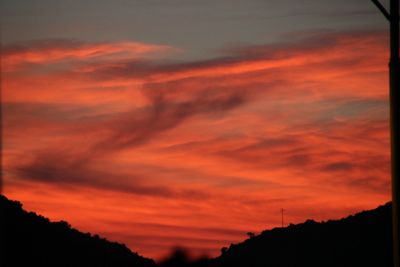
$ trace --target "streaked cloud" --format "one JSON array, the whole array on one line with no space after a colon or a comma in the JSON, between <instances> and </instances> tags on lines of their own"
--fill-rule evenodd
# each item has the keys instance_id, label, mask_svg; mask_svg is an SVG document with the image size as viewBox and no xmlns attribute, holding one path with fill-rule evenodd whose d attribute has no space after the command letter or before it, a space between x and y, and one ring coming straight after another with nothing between
<instances>
[{"instance_id":1,"label":"streaked cloud","mask_svg":"<svg viewBox=\"0 0 400 267\"><path fill-rule=\"evenodd\" d=\"M136 43L86 43L57 40L11 45L6 50L7 71L3 74L5 131L5 191L8 196L25 201L27 206L52 218L68 220L76 227L96 232L129 244L131 248L149 256L159 257L177 244L218 255L220 245L241 240L247 231L257 231L280 224L279 208L287 209L287 221L295 223L308 218L325 219L343 216L353 211L377 206L389 198L389 144L386 61L387 51L382 32L348 32L305 32L288 35L278 44L236 47L221 51L221 55L212 59L183 62L171 59L169 53L179 50L168 46ZM64 196L70 201L61 203Z\"/></svg>"},{"instance_id":2,"label":"streaked cloud","mask_svg":"<svg viewBox=\"0 0 400 267\"><path fill-rule=\"evenodd\" d=\"M104 43L85 43L77 40L65 39L51 39L47 40L39 40L7 45L2 48L3 71L12 71L21 66L35 64L36 69L41 64L52 64L68 60L87 60L103 58L117 58L121 59L126 58L140 58L146 56L165 53L174 51L172 48L164 45L155 45L128 41L124 42Z\"/></svg>"}]
</instances>

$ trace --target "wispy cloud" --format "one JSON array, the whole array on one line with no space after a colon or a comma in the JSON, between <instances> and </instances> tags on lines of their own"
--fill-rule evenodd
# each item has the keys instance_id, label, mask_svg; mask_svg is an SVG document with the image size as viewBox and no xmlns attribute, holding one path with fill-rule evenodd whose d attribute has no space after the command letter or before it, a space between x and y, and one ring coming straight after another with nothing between
<instances>
[{"instance_id":1,"label":"wispy cloud","mask_svg":"<svg viewBox=\"0 0 400 267\"><path fill-rule=\"evenodd\" d=\"M47 40L40 40L25 42L9 45L2 47L2 53L3 71L14 71L19 67L34 64L36 68L41 64L52 64L67 60L75 60L108 59L140 58L146 56L159 54L176 51L170 47L163 45L158 45L135 42L94 43L85 43L77 40L65 39L51 39Z\"/></svg>"},{"instance_id":2,"label":"wispy cloud","mask_svg":"<svg viewBox=\"0 0 400 267\"><path fill-rule=\"evenodd\" d=\"M279 208L288 207L288 221L296 222L309 217L324 219L346 214L350 211L374 206L388 199L389 149L386 60L387 50L382 32L304 32L289 35L279 44L233 48L222 51L220 57L202 61L180 62L163 57L175 49L164 46L135 43L98 43L92 44L59 40L20 44L7 47L6 54L9 67L3 76L5 129L6 193L23 200L43 192L38 197L47 207L34 204L44 212L73 220L85 229L101 229L99 225L78 220L77 207L81 206L94 218L101 218L104 211L115 221L150 223L170 226L149 237L136 236L145 251L158 240L164 240L156 255L177 243L214 250L221 245L198 229L189 238L173 239L173 233L203 225L207 229L235 229L260 230L279 223ZM68 194L70 210L50 209L55 194ZM119 237L134 247L133 235L124 235L127 225L120 225L106 235ZM236 232L224 233L224 240L228 241L239 238ZM82 195L92 195L91 204L82 199ZM25 184L24 191L17 189Z\"/></svg>"}]
</instances>

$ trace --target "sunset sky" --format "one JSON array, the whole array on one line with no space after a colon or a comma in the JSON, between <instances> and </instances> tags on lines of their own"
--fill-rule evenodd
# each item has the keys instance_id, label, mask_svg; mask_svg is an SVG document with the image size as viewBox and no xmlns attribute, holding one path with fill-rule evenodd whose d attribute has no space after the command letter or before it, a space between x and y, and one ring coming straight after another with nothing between
<instances>
[{"instance_id":1,"label":"sunset sky","mask_svg":"<svg viewBox=\"0 0 400 267\"><path fill-rule=\"evenodd\" d=\"M116 0L33 0L2 0L0 6L2 51L1 60L4 129L3 136L4 195L23 203L25 209L34 211L54 220L65 220L80 231L97 233L109 239L127 244L133 250L145 256L160 259L176 246L186 247L195 255L218 255L221 247L244 240L248 231L257 232L281 225L281 207L285 210L285 224L298 223L310 218L317 220L335 219L366 209L371 209L390 200L390 179L388 105L388 51L387 22L369 0Z\"/></svg>"}]
</instances>

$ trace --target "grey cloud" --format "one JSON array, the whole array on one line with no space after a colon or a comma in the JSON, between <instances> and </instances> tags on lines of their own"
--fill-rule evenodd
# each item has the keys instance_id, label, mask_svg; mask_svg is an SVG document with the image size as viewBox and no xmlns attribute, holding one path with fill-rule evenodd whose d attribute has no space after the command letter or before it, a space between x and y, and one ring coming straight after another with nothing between
<instances>
[{"instance_id":1,"label":"grey cloud","mask_svg":"<svg viewBox=\"0 0 400 267\"><path fill-rule=\"evenodd\" d=\"M344 171L349 171L353 169L354 167L355 166L351 163L347 162L334 162L336 163L331 163L324 166L322 168L323 171L331 172Z\"/></svg>"},{"instance_id":2,"label":"grey cloud","mask_svg":"<svg viewBox=\"0 0 400 267\"><path fill-rule=\"evenodd\" d=\"M162 197L171 197L195 199L207 197L205 193L194 190L185 189L181 190L174 189L163 185L154 185L150 186L144 183L145 177L138 177L133 174L120 174L101 171L91 168L89 163L93 159L84 159L81 155L77 155L72 153L49 152L39 154L30 162L16 167L15 171L20 178L31 181L41 183L46 183L66 187L86 187L104 190L140 195Z\"/></svg>"}]
</instances>

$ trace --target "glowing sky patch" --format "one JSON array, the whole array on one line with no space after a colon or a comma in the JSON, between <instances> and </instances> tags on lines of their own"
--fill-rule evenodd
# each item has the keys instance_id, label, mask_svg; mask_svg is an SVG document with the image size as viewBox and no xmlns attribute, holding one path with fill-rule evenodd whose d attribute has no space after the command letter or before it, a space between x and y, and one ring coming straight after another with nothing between
<instances>
[{"instance_id":1,"label":"glowing sky patch","mask_svg":"<svg viewBox=\"0 0 400 267\"><path fill-rule=\"evenodd\" d=\"M244 239L249 231L256 232L281 225L280 209L284 207L286 223L297 223L309 218L320 220L337 218L387 202L390 196L387 61L387 38L385 32L370 25L371 19L361 28L350 16L372 17L369 7L365 9L356 1L350 5L348 13L330 3L327 8L308 0L297 11L269 2L268 21L256 11L265 5L257 1L233 1L229 11L224 0L216 3L216 10L225 10L219 18L211 9L210 1L201 6L192 2L172 1L167 5L154 0L150 6L134 0L136 17L118 5L112 8L104 0L92 9L89 0L82 5L73 21L69 13L56 21L63 30L58 36L54 32L54 26L44 22L57 16L59 8L44 0L43 21L32 26L42 25L41 29L31 35L20 27L32 23L36 8L21 8L19 3L4 2L5 44L2 48L2 81L4 132L4 192L8 197L22 201L27 209L36 211L54 220L66 220L81 231L89 231L126 244L143 255L159 259L175 246L183 246L198 254L218 255L220 248ZM190 26L174 20L160 28L160 18L144 19L137 12L146 8L166 17L185 13ZM109 7L109 15L116 19L110 30L102 32L92 22L82 23L83 14L96 18L98 25L109 25L101 7ZM310 27L310 19L318 10L327 16L316 19L331 30ZM214 18L221 22L206 34L200 21ZM341 23L331 24L326 20L339 17L350 24L347 31ZM132 35L121 25L131 21ZM295 21L298 16L304 23L289 25L284 21ZM62 0L62 5L70 4L68 10L75 10L75 4ZM256 21L266 32L251 27ZM240 25L233 36L232 23ZM241 10L249 10L253 16L245 16ZM282 11L277 16L271 10L276 8ZM83 26L74 28L71 21ZM135 17L142 25L134 24Z\"/></svg>"}]
</instances>

